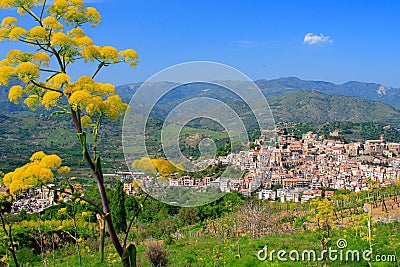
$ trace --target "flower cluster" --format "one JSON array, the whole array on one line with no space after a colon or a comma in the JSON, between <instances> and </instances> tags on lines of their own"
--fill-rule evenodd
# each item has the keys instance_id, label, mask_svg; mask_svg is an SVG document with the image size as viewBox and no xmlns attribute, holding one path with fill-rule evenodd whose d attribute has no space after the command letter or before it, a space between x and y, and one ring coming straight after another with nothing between
<instances>
[{"instance_id":1,"label":"flower cluster","mask_svg":"<svg viewBox=\"0 0 400 267\"><path fill-rule=\"evenodd\" d=\"M23 166L14 170L14 171L6 174L3 179L4 184L9 187L11 195L15 195L33 186L36 186L51 182L54 180L54 174L52 170L59 169L62 163L61 158L56 155L47 155L41 151L33 154L31 158L30 157L30 162ZM61 168L65 170L65 166Z\"/></svg>"},{"instance_id":2,"label":"flower cluster","mask_svg":"<svg viewBox=\"0 0 400 267\"><path fill-rule=\"evenodd\" d=\"M49 5L42 16L38 17L33 9L43 2L35 0L0 0L0 9L17 8L20 15L29 15L35 18L37 25L26 29L18 26L18 19L14 17L7 17L2 20L0 28L0 40L17 41L37 47L38 53L30 53L17 50L11 50L5 59L0 62L0 85L8 85L11 79L16 79L23 82L10 88L8 99L17 105L21 99L32 110L42 106L49 110L55 107L62 108L61 103L66 104L61 99L65 96L73 109L85 112L82 116L87 115L81 122L89 127L93 116L104 116L111 120L116 120L126 111L127 105L123 103L120 97L116 95L114 86L95 82L93 78L102 67L122 62L126 62L135 67L138 62L138 56L135 50L131 49L120 51L111 46L96 46L83 29L84 24L95 26L100 23L101 16L94 7L85 7L83 0L55 0L53 4ZM71 78L66 72L68 65L75 62L81 58L86 62L93 62L98 64L98 68L93 76L83 76L75 82L71 82ZM54 65L49 63L51 59L56 61L60 68L58 70L45 68ZM41 77L48 73L49 77Z\"/></svg>"}]
</instances>

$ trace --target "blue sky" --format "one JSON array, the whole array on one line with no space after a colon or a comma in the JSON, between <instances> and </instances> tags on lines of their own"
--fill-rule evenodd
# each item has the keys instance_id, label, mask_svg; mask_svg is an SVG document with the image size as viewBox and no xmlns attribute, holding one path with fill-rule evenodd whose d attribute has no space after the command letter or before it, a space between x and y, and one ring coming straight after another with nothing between
<instances>
[{"instance_id":1,"label":"blue sky","mask_svg":"<svg viewBox=\"0 0 400 267\"><path fill-rule=\"evenodd\" d=\"M400 57L400 1L234 1L216 0L188 1L160 1L142 0L124 1L106 0L96 1L92 0L90 4L96 7L103 15L102 24L88 33L100 45L112 44L121 49L133 48L139 53L140 63L136 68L132 69L125 65L111 67L98 77L103 81L108 81L117 85L146 80L150 76L166 67L179 63L196 60L209 60L231 65L248 75L252 79L268 79L293 76L308 80L322 80L338 83L342 83L352 80L381 83L388 86L400 87L399 71ZM306 34L309 34L308 42L304 42Z\"/></svg>"}]
</instances>

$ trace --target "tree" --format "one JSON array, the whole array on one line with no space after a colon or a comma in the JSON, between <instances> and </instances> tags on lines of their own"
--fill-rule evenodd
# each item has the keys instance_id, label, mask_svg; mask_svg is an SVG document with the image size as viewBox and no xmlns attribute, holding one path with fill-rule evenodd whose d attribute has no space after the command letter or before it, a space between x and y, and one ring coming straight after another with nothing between
<instances>
[{"instance_id":1,"label":"tree","mask_svg":"<svg viewBox=\"0 0 400 267\"><path fill-rule=\"evenodd\" d=\"M113 193L113 198L111 202L112 212L112 218L115 225L115 229L118 233L122 233L126 232L127 226L127 219L126 215L125 202L126 194L124 190L123 189L123 185L121 181L117 179L116 186L116 187Z\"/></svg>"},{"instance_id":2,"label":"tree","mask_svg":"<svg viewBox=\"0 0 400 267\"><path fill-rule=\"evenodd\" d=\"M177 215L177 219L180 226L185 226L194 224L198 222L200 218L199 217L199 213L198 208L194 207L184 207L180 209Z\"/></svg>"},{"instance_id":3,"label":"tree","mask_svg":"<svg viewBox=\"0 0 400 267\"><path fill-rule=\"evenodd\" d=\"M97 150L100 125L105 119L115 121L122 116L128 107L116 93L113 85L94 81L96 76L104 67L121 62L127 62L132 66L136 66L138 59L136 52L132 49L120 51L111 46L98 46L85 34L84 29L87 25L94 27L100 24L101 15L94 7L85 7L83 0L54 0L53 4L48 5L46 0L0 0L0 9L17 9L19 16L26 16L31 19L35 25L28 28L20 26L16 17L7 17L2 20L0 31L0 41L14 41L33 47L27 51L13 49L9 51L6 58L0 62L0 85L8 85L10 80L17 80L18 84L11 87L8 96L9 100L17 104L21 100L32 110L42 107L49 110L56 110L52 115L64 114L71 117L81 148L83 157L93 173L101 196L103 214L111 240L117 252L126 266L135 264L118 238L112 219L108 200L105 189L100 157ZM69 73L82 61L94 67L93 72L82 76L73 81ZM92 138L86 138L91 134Z\"/></svg>"}]
</instances>

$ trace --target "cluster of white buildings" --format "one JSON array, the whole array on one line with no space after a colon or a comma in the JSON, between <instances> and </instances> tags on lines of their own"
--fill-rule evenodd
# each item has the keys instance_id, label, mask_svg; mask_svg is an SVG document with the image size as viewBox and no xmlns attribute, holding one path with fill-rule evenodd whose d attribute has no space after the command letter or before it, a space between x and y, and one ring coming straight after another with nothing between
<instances>
[{"instance_id":1,"label":"cluster of white buildings","mask_svg":"<svg viewBox=\"0 0 400 267\"><path fill-rule=\"evenodd\" d=\"M379 140L369 140L345 144L339 137L338 132L331 133L330 137L326 138L311 132L306 133L300 138L288 134L281 128L274 131L265 131L260 139L255 140L255 149L232 154L212 160L207 160L198 164L206 166L213 164L232 165L246 173L243 178L236 178L223 176L216 179L209 177L198 179L188 176L174 176L168 177L167 184L163 183L162 187L191 187L202 188L209 187L218 188L222 192L230 192L237 191L245 195L251 195L254 190L259 189L257 193L258 198L276 201L285 201L304 202L316 197L332 197L334 190L348 190L355 191L366 190L374 185L386 186L396 182L400 174L400 143L385 142L383 134ZM144 177L143 173L126 173L114 174L123 178L125 192L130 195L136 194L138 186L133 185L132 180L139 181L139 185L147 187L160 187L159 181L152 177ZM322 191L322 187L328 189Z\"/></svg>"},{"instance_id":2,"label":"cluster of white buildings","mask_svg":"<svg viewBox=\"0 0 400 267\"><path fill-rule=\"evenodd\" d=\"M258 188L257 196L261 199L267 199L275 201L285 201L304 202L316 197L332 197L335 189L340 190L344 189L354 191L366 190L374 185L386 186L395 182L400 176L400 143L385 142L383 134L379 140L369 140L346 144L339 139L336 131L328 138L321 137L311 131L299 138L287 134L281 129L263 133L263 137L255 141L255 149L228 155L207 163L215 164L232 165L246 173L243 178L222 177L215 179L208 177L198 179L188 176L179 177L175 176L170 177L167 186L172 187L211 187L218 188L222 192L230 192L237 191L245 195L249 195ZM142 183L148 186L153 186L158 183L151 176L141 179ZM134 187L126 182L125 187L128 194L134 193ZM322 192L321 188L329 188Z\"/></svg>"}]
</instances>

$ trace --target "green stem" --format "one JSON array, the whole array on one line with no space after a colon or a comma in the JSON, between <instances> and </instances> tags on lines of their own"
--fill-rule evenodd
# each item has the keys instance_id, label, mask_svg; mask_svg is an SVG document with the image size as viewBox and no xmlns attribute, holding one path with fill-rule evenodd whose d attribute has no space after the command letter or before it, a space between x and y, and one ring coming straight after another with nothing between
<instances>
[{"instance_id":1,"label":"green stem","mask_svg":"<svg viewBox=\"0 0 400 267\"><path fill-rule=\"evenodd\" d=\"M100 62L100 64L99 64L97 69L93 75L92 74L92 79L96 78L95 77L104 66L106 65L105 62Z\"/></svg>"},{"instance_id":2,"label":"green stem","mask_svg":"<svg viewBox=\"0 0 400 267\"><path fill-rule=\"evenodd\" d=\"M84 158L95 175L96 181L102 201L103 211L105 215L105 219L107 224L108 231L110 235L111 240L120 257L122 258L124 250L118 238L111 216L111 212L109 207L109 203L106 192L104 183L104 179L103 174L101 168L101 162L99 156L93 161L87 149L86 142L81 142L81 146ZM76 111L72 108L71 110L73 121L79 138L83 134L81 124Z\"/></svg>"},{"instance_id":3,"label":"green stem","mask_svg":"<svg viewBox=\"0 0 400 267\"><path fill-rule=\"evenodd\" d=\"M0 218L3 230L5 234L9 240L10 244L10 247L7 249L11 252L14 262L15 266L18 267L19 267L19 265L18 260L16 256L16 252L13 240L12 235L11 225L9 225L9 229L7 232L6 225L2 212L0 210Z\"/></svg>"},{"instance_id":4,"label":"green stem","mask_svg":"<svg viewBox=\"0 0 400 267\"><path fill-rule=\"evenodd\" d=\"M102 117L104 115L100 114L98 118L94 128L93 131L94 135L93 150L94 150L93 152L94 156L92 157L96 158L97 156L97 143L99 131L100 123L101 125Z\"/></svg>"},{"instance_id":5,"label":"green stem","mask_svg":"<svg viewBox=\"0 0 400 267\"><path fill-rule=\"evenodd\" d=\"M40 16L40 22L42 20L45 8L46 4L46 2L48 1L44 0L42 6L42 8Z\"/></svg>"},{"instance_id":6,"label":"green stem","mask_svg":"<svg viewBox=\"0 0 400 267\"><path fill-rule=\"evenodd\" d=\"M147 199L148 198L148 194L147 193L145 197L139 206L138 207L134 215L134 216L131 217L128 227L125 234L124 240L123 247L126 247L126 245L130 230L133 224L134 219L137 217L141 209L141 208Z\"/></svg>"}]
</instances>

